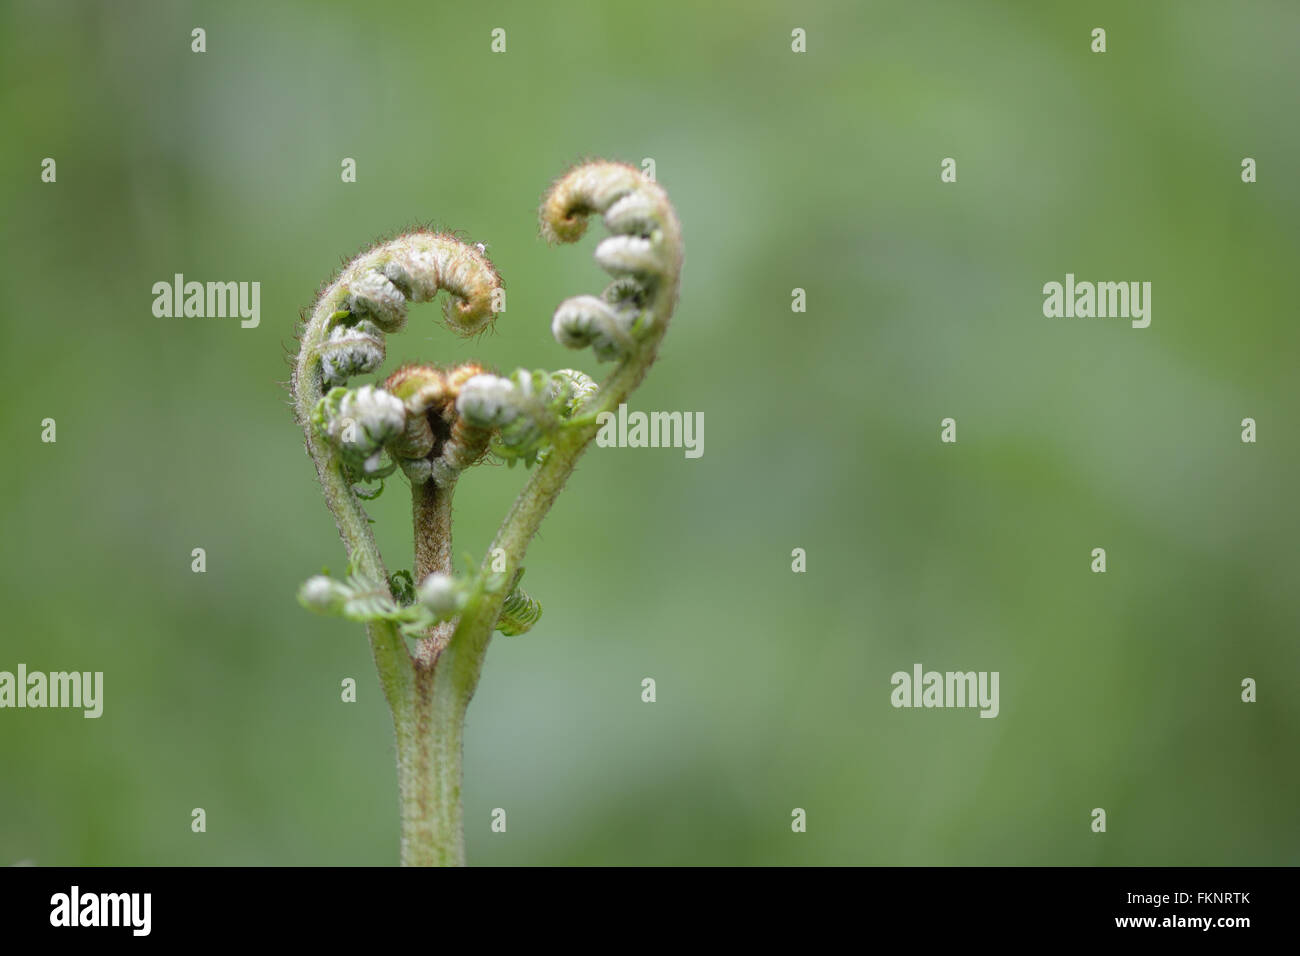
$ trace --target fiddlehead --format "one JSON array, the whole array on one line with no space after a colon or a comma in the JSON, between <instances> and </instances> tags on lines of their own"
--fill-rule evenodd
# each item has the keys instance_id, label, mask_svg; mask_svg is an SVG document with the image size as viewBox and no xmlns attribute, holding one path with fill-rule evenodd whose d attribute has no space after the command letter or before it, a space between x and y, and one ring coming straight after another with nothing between
<instances>
[{"instance_id":1,"label":"fiddlehead","mask_svg":"<svg viewBox=\"0 0 1300 956\"><path fill-rule=\"evenodd\" d=\"M615 278L599 297L583 294L564 301L555 312L551 330L560 344L577 349L591 344L598 360L626 358L656 347L665 332L677 298L682 256L680 225L664 190L633 167L624 164L601 161L580 165L557 180L544 200L539 213L541 235L551 242L575 242L586 232L588 216L601 213L611 234L595 248L595 261Z\"/></svg>"},{"instance_id":2,"label":"fiddlehead","mask_svg":"<svg viewBox=\"0 0 1300 956\"><path fill-rule=\"evenodd\" d=\"M515 636L525 633L540 619L542 612L541 604L521 589L516 587L506 596L496 628L507 636Z\"/></svg>"},{"instance_id":3,"label":"fiddlehead","mask_svg":"<svg viewBox=\"0 0 1300 956\"><path fill-rule=\"evenodd\" d=\"M444 290L450 294L444 306L445 324L457 334L472 335L493 322L495 293L502 288L500 277L482 251L450 235L420 230L375 245L355 257L319 295L302 328L292 382L296 417L306 431L308 452L315 463L325 496L353 562L374 578L385 577L367 521L349 481L360 457L363 477L381 469L374 456L392 437L389 430L396 416L393 405L379 393L324 393L324 389L343 387L351 376L375 371L385 358L385 333L397 331L405 324L408 302L427 302ZM366 417L366 427L344 436L350 410L381 414L380 418Z\"/></svg>"},{"instance_id":4,"label":"fiddlehead","mask_svg":"<svg viewBox=\"0 0 1300 956\"><path fill-rule=\"evenodd\" d=\"M602 215L611 235L597 245L594 258L613 278L601 296L579 295L562 302L551 319L552 334L568 348L591 347L597 360L617 363L600 385L580 371L519 370L501 377L472 362L453 367L417 363L401 367L381 383L349 387L350 379L379 370L386 356L385 337L405 326L409 306L448 292L444 318L452 332L471 336L491 324L502 282L480 246L470 246L449 235L416 230L358 254L321 292L302 327L292 383L296 416L349 557L348 576L339 582L320 575L305 582L298 598L308 609L365 623L394 720L402 812L403 863L456 863L465 859L460 800L461 737L465 710L478 682L488 640L494 628L510 636L528 631L541 616L541 605L518 587L527 546L597 430L596 418L625 401L653 362L677 301L682 261L681 227L663 189L629 165L599 161L576 166L553 184L538 212L541 234L554 243L580 239L590 214ZM451 573L451 497L460 474L489 455L531 467L531 475L510 509L478 571ZM411 483L415 532L415 572L386 573L355 484L382 480L400 469ZM404 636L418 641L414 655L408 651Z\"/></svg>"},{"instance_id":5,"label":"fiddlehead","mask_svg":"<svg viewBox=\"0 0 1300 956\"><path fill-rule=\"evenodd\" d=\"M521 568L530 541L597 431L596 415L616 409L638 385L654 361L677 301L683 257L680 223L664 190L633 167L619 163L596 161L579 165L557 179L541 202L539 221L541 235L550 242L574 242L583 236L589 215L601 214L611 234L596 247L595 260L614 278L601 297L578 296L561 303L552 320L552 332L562 345L580 348L591 344L598 360L616 359L614 371L598 386L568 369L551 377L569 377L570 397L564 409L569 419L559 427L545 428L546 419L530 402L539 392L535 381L485 382L481 406L476 385L465 400L464 415L495 423L502 446L533 450L538 465L501 525L489 551L505 557L507 568ZM466 613L459 621L449 647L455 660L438 675L473 693L491 632L502 611L507 594L486 594L472 617ZM522 418L518 439L505 431ZM545 436L545 445L533 445L535 431ZM480 574L491 572L486 560Z\"/></svg>"},{"instance_id":6,"label":"fiddlehead","mask_svg":"<svg viewBox=\"0 0 1300 956\"><path fill-rule=\"evenodd\" d=\"M405 322L408 303L429 301L442 289L449 294L443 310L446 323L457 334L469 335L481 330L493 321L495 293L502 287L500 277L482 251L447 234L418 230L375 245L354 257L320 293L303 323L291 384L296 419L305 431L307 452L315 465L322 492L344 542L350 565L369 582L387 582L387 573L354 483L386 474L379 451L392 440L400 416L403 434L409 417L404 401L380 389L339 392L352 376L375 371L385 358L384 334L399 330ZM408 656L397 629L380 620L367 626L386 696L395 708L411 680Z\"/></svg>"},{"instance_id":7,"label":"fiddlehead","mask_svg":"<svg viewBox=\"0 0 1300 956\"><path fill-rule=\"evenodd\" d=\"M463 420L482 429L494 429L493 450L512 465L521 459L528 467L545 457L547 445L598 388L584 373L569 369L553 372L520 369L507 378L485 374L477 375L467 381L458 398L457 409Z\"/></svg>"},{"instance_id":8,"label":"fiddlehead","mask_svg":"<svg viewBox=\"0 0 1300 956\"><path fill-rule=\"evenodd\" d=\"M415 486L429 481L448 489L464 469L480 461L486 453L491 436L490 432L462 416L456 403L466 384L482 373L482 367L476 363L466 363L447 370L430 365L408 365L398 370L385 381L384 388L402 402L407 416L404 431L389 449L394 459Z\"/></svg>"}]
</instances>

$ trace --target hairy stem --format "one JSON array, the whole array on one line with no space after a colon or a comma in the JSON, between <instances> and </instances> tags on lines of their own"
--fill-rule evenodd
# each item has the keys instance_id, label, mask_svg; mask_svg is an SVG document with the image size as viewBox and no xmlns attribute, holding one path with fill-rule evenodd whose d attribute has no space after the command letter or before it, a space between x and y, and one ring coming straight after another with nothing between
<instances>
[{"instance_id":1,"label":"hairy stem","mask_svg":"<svg viewBox=\"0 0 1300 956\"><path fill-rule=\"evenodd\" d=\"M450 573L452 569L451 548L451 505L455 487L454 481L441 486L433 480L412 487L415 560L413 576L417 582L433 572Z\"/></svg>"},{"instance_id":2,"label":"hairy stem","mask_svg":"<svg viewBox=\"0 0 1300 956\"><path fill-rule=\"evenodd\" d=\"M344 472L342 460L337 450L313 432L308 424L313 408L323 395L319 351L327 332L328 318L335 308L335 302L323 298L305 327L293 379L295 414L305 428L308 453L315 464L323 495L335 522L353 568L374 580L387 581L387 573L367 517ZM410 657L400 633L387 622L371 622L367 630L382 689L392 708L408 696L413 676Z\"/></svg>"},{"instance_id":3,"label":"hairy stem","mask_svg":"<svg viewBox=\"0 0 1300 956\"><path fill-rule=\"evenodd\" d=\"M453 632L451 621L435 625L421 641L414 659L416 674L403 708L394 710L401 817L401 863L405 866L436 866L465 865L461 787L465 709L452 694L438 694L436 676L440 653ZM432 479L412 487L415 562L413 575L418 582L433 572L450 573L452 569L452 538L451 517L455 480L440 485Z\"/></svg>"},{"instance_id":4,"label":"hairy stem","mask_svg":"<svg viewBox=\"0 0 1300 956\"><path fill-rule=\"evenodd\" d=\"M441 485L431 479L421 484L412 486L414 541L414 579L418 582L434 572L451 574L453 570L452 543L452 501L456 483L453 479ZM429 669L434 665L439 654L450 639L454 628L452 622L444 622L434 626L420 642L414 661L417 668Z\"/></svg>"},{"instance_id":5,"label":"hairy stem","mask_svg":"<svg viewBox=\"0 0 1300 956\"><path fill-rule=\"evenodd\" d=\"M406 866L459 866L465 863L463 814L461 793L464 711L457 700L436 692L435 670L422 669L417 672L410 697L394 713L397 747L397 766L401 812L401 865Z\"/></svg>"}]
</instances>

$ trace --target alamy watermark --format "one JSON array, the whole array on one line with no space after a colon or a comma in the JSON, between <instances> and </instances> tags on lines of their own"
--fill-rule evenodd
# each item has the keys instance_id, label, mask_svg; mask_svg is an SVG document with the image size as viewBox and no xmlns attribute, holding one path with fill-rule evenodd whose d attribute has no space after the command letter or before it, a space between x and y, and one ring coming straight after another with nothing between
<instances>
[{"instance_id":1,"label":"alamy watermark","mask_svg":"<svg viewBox=\"0 0 1300 956\"><path fill-rule=\"evenodd\" d=\"M1064 284L1053 281L1043 285L1043 316L1059 318L1105 318L1109 317L1130 319L1133 328L1147 328L1151 322L1151 282L1076 282L1074 274L1067 273Z\"/></svg>"},{"instance_id":2,"label":"alamy watermark","mask_svg":"<svg viewBox=\"0 0 1300 956\"><path fill-rule=\"evenodd\" d=\"M951 672L923 671L921 663L915 663L911 673L900 671L891 675L891 705L896 708L922 707L927 708L980 708L980 718L996 718L1000 712L999 695L999 672Z\"/></svg>"},{"instance_id":3,"label":"alamy watermark","mask_svg":"<svg viewBox=\"0 0 1300 956\"><path fill-rule=\"evenodd\" d=\"M260 322L260 281L226 282L210 281L206 283L195 281L186 282L183 274L174 274L173 282L160 281L153 284L152 291L154 296L153 315L161 318L184 317L213 318L240 317L242 328L256 328Z\"/></svg>"},{"instance_id":4,"label":"alamy watermark","mask_svg":"<svg viewBox=\"0 0 1300 956\"><path fill-rule=\"evenodd\" d=\"M683 448L686 458L700 458L704 452L704 412L657 411L648 413L641 411L628 412L627 404L619 404L617 414L608 411L599 413L596 420L600 427L595 439L597 447L660 447Z\"/></svg>"},{"instance_id":5,"label":"alamy watermark","mask_svg":"<svg viewBox=\"0 0 1300 956\"><path fill-rule=\"evenodd\" d=\"M56 893L51 898L50 925L54 927L130 927L134 936L148 936L151 931L151 893L82 893L77 885L72 885L69 893Z\"/></svg>"},{"instance_id":6,"label":"alamy watermark","mask_svg":"<svg viewBox=\"0 0 1300 956\"><path fill-rule=\"evenodd\" d=\"M0 708L82 708L84 718L99 718L103 711L103 672L28 672L25 663L18 663L17 672L0 671Z\"/></svg>"}]
</instances>

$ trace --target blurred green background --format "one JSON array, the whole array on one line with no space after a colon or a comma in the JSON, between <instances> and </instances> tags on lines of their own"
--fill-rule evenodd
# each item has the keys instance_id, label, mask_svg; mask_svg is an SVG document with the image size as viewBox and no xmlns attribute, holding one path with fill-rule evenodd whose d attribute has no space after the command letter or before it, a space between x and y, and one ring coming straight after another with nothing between
<instances>
[{"instance_id":1,"label":"blurred green background","mask_svg":"<svg viewBox=\"0 0 1300 956\"><path fill-rule=\"evenodd\" d=\"M494 641L466 731L468 858L476 864L1294 864L1300 852L1296 412L1300 8L1284 3L641 3L7 3L0 10L4 320L2 324L0 670L103 670L105 712L0 710L0 864L393 864L398 856L392 729L360 626L307 615L293 597L307 575L345 563L282 389L297 314L345 257L378 235L428 219L486 242L509 287L508 311L480 342L454 340L428 305L389 344L389 360L479 358L502 369L597 364L554 343L547 325L556 303L605 284L584 244L551 250L536 238L535 205L550 180L579 157L652 158L683 220L688 256L675 326L633 407L705 412L705 454L592 448L529 553L528 585L546 609L534 632ZM1000 671L1001 715L891 708L889 676L918 661L928 669ZM1069 272L1082 279L1152 281L1153 324L1043 318L1041 286ZM151 285L179 271L191 280L261 281L261 323L153 317ZM524 474L489 466L460 482L456 550L481 554ZM397 480L371 510L391 568L410 566L408 496ZM939 443L940 419L958 420L958 444ZM1089 572L1092 548L1107 548L1108 573ZM1089 52L1094 26L1108 30L1108 53ZM1258 704L1239 701L1245 676L1259 681ZM957 159L958 183L939 182L942 158ZM1240 182L1244 156L1258 160L1258 184ZM1107 809L1108 833L1090 832L1092 807ZM358 680L358 703L340 702L342 678ZM508 810L508 833L489 832L494 807ZM808 313L791 314L792 288L807 289ZM489 52L492 28L507 29L507 53ZM207 810L207 834L190 832L191 808ZM357 159L358 183L340 182L342 158ZM791 833L792 808L807 809L808 833ZM45 156L57 159L57 184L39 182ZM57 444L40 443L43 418L57 419ZM792 28L807 30L808 53L790 52ZM193 27L207 29L207 53L189 51ZM1258 421L1258 444L1239 441L1246 416ZM207 573L191 573L192 548L206 548ZM641 703L642 678L657 680L657 703ZM807 549L807 573L791 573L794 547Z\"/></svg>"}]
</instances>

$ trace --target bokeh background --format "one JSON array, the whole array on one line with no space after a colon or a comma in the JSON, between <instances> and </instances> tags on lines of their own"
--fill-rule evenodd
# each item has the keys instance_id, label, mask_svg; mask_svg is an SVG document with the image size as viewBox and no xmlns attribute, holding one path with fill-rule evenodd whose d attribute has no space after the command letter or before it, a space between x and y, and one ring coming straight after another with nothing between
<instances>
[{"instance_id":1,"label":"bokeh background","mask_svg":"<svg viewBox=\"0 0 1300 956\"><path fill-rule=\"evenodd\" d=\"M530 551L527 581L546 613L530 635L495 639L469 719L465 768L469 860L478 864L1294 864L1300 852L1296 416L1300 8L1284 3L596 3L5 3L0 7L2 319L0 670L103 670L106 712L0 711L0 864L392 864L398 856L392 729L360 626L307 615L293 597L307 575L345 563L282 389L297 314L343 258L380 234L429 219L483 242L508 281L508 311L480 342L454 340L426 305L390 343L389 360L480 358L503 369L597 364L554 343L547 324L557 302L604 286L591 247L549 249L536 238L535 204L550 180L579 157L652 158L684 221L687 261L678 316L634 407L705 412L705 456L688 461L679 450L591 450ZM1001 715L891 708L889 676L913 665L1001 672ZM1152 281L1153 324L1043 318L1041 286L1069 272L1082 279ZM194 280L261 281L261 324L153 317L151 285L179 272ZM471 473L458 489L456 550L481 554L524 475L499 466ZM396 480L372 509L391 568L410 566L408 498ZM939 443L940 419L958 420L958 444ZM1108 573L1089 572L1092 548L1107 548ZM958 183L939 182L942 158L958 160ZM508 810L507 834L489 832L492 808ZM1089 52L1094 26L1108 30L1108 53ZM1239 701L1243 677L1259 681L1257 704ZM1107 809L1108 833L1090 832L1092 807ZM340 702L342 678L358 680L358 703ZM1244 156L1258 160L1258 184L1241 183ZM507 53L489 52L492 28L507 29ZM191 808L207 810L207 834L190 832ZM340 182L342 158L357 159L358 183ZM39 182L45 156L57 159L57 184ZM207 53L189 51L193 27L207 29ZM792 288L807 289L807 314L791 313ZM44 417L57 419L57 444L40 443ZM808 53L791 53L792 28L807 30ZM790 832L794 807L808 811L807 834ZM1246 416L1258 421L1258 444L1240 442ZM207 573L191 573L192 548L206 548ZM641 703L642 678L657 680L657 703ZM791 573L794 547L807 549L807 573Z\"/></svg>"}]
</instances>

